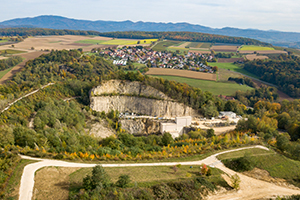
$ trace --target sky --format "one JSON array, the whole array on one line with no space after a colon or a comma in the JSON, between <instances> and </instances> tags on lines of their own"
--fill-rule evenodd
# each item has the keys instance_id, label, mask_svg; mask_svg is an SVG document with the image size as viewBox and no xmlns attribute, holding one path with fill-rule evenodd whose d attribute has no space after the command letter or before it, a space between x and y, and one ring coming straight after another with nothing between
<instances>
[{"instance_id":1,"label":"sky","mask_svg":"<svg viewBox=\"0 0 300 200\"><path fill-rule=\"evenodd\" d=\"M218 0L211 1L207 0L153 0L149 1L143 0L53 0L16 0L10 1L4 0L0 0L0 21L3 21L16 18L33 17L41 15L57 15L70 18L90 20L101 20L122 21L129 20L133 21L156 22L187 22L193 24L197 24L214 28L232 27L245 29L250 28L264 30L271 30L300 32L300 4L299 0Z\"/></svg>"}]
</instances>

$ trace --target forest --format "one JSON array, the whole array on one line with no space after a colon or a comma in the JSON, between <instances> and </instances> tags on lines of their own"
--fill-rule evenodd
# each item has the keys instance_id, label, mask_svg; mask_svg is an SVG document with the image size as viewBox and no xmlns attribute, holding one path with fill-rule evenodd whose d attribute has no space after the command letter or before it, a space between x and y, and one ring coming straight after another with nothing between
<instances>
[{"instance_id":1,"label":"forest","mask_svg":"<svg viewBox=\"0 0 300 200\"><path fill-rule=\"evenodd\" d=\"M258 76L263 80L278 86L278 88L292 97L300 98L300 58L296 56L292 55L280 55L268 60L259 60L249 61L244 64L244 68L248 71L253 73Z\"/></svg>"},{"instance_id":2,"label":"forest","mask_svg":"<svg viewBox=\"0 0 300 200\"><path fill-rule=\"evenodd\" d=\"M240 44L251 45L263 45L270 46L270 44L258 41L253 39L238 37L234 37L219 35L207 34L203 33L187 32L153 32L131 31L125 31L123 32L113 32L101 33L100 35L102 36L118 38L129 38L136 39L153 38L162 39L175 40L182 41L201 42L222 43Z\"/></svg>"},{"instance_id":3,"label":"forest","mask_svg":"<svg viewBox=\"0 0 300 200\"><path fill-rule=\"evenodd\" d=\"M0 60L0 71L7 69L16 65L23 61L23 58L19 56L15 56L11 57L7 59Z\"/></svg>"}]
</instances>

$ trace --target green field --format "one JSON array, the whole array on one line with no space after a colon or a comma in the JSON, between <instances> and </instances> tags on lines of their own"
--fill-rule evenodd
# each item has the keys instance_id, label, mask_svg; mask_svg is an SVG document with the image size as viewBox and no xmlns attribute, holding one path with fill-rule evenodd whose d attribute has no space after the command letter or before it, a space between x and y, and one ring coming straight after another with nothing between
<instances>
[{"instance_id":1,"label":"green field","mask_svg":"<svg viewBox=\"0 0 300 200\"><path fill-rule=\"evenodd\" d=\"M300 186L300 162L290 159L271 150L269 151L263 150L259 150L249 149L247 150L246 150L235 152L220 155L220 156L217 157L222 160L226 159L242 157L246 152L249 153L258 168L263 169L269 172L272 177L280 178L285 179L292 183L298 185L296 186Z\"/></svg>"},{"instance_id":2,"label":"green field","mask_svg":"<svg viewBox=\"0 0 300 200\"><path fill-rule=\"evenodd\" d=\"M6 69L2 71L0 71L0 79L7 73L11 70L12 70L13 67Z\"/></svg>"},{"instance_id":3,"label":"green field","mask_svg":"<svg viewBox=\"0 0 300 200\"><path fill-rule=\"evenodd\" d=\"M217 66L219 68L225 69L236 72L249 76L255 78L259 79L259 77L253 74L238 66L232 63L210 63L211 66Z\"/></svg>"},{"instance_id":4,"label":"green field","mask_svg":"<svg viewBox=\"0 0 300 200\"><path fill-rule=\"evenodd\" d=\"M134 45L138 43L139 40L140 42L140 44L151 44L153 42L157 41L157 39L150 39L132 40L115 39L109 40L101 40L88 39L84 40L77 41L74 43L90 44L94 44L111 45Z\"/></svg>"},{"instance_id":5,"label":"green field","mask_svg":"<svg viewBox=\"0 0 300 200\"><path fill-rule=\"evenodd\" d=\"M276 50L272 47L265 47L261 46L249 45L244 45L240 47L239 50L240 51L255 51L270 50Z\"/></svg>"},{"instance_id":6,"label":"green field","mask_svg":"<svg viewBox=\"0 0 300 200\"><path fill-rule=\"evenodd\" d=\"M8 40L4 39L6 40L0 40L0 44L3 43L8 42Z\"/></svg>"},{"instance_id":7,"label":"green field","mask_svg":"<svg viewBox=\"0 0 300 200\"><path fill-rule=\"evenodd\" d=\"M160 41L162 42L158 42L152 49L155 51L166 51L169 46L173 46L177 44L179 44L182 42L178 41Z\"/></svg>"},{"instance_id":8,"label":"green field","mask_svg":"<svg viewBox=\"0 0 300 200\"><path fill-rule=\"evenodd\" d=\"M163 79L171 80L183 83L185 83L191 86L199 88L204 91L208 91L212 93L214 95L221 95L219 94L226 95L233 95L236 91L240 90L241 91L245 91L254 89L245 85L240 85L235 83L227 82L208 81L206 80L193 79L181 77L173 76L154 76L156 77L165 78Z\"/></svg>"},{"instance_id":9,"label":"green field","mask_svg":"<svg viewBox=\"0 0 300 200\"><path fill-rule=\"evenodd\" d=\"M10 49L6 49L4 50L0 50L0 54L14 54L27 53L24 51L22 51Z\"/></svg>"},{"instance_id":10,"label":"green field","mask_svg":"<svg viewBox=\"0 0 300 200\"><path fill-rule=\"evenodd\" d=\"M181 180L188 179L199 176L200 166L192 166L192 168L183 165L179 167L176 173L172 170L173 166L160 166L138 167L127 167L109 168L105 168L106 173L110 176L112 182L116 182L119 176L123 174L129 175L131 180L129 187L134 187L136 182L139 187L147 187L164 182L175 180ZM92 168L82 168L69 175L70 179L70 185L71 191L82 184L82 180L86 175L91 174ZM212 181L217 183L221 185L226 184L220 176L223 172L220 170L212 167L212 176L205 177L208 181Z\"/></svg>"}]
</instances>

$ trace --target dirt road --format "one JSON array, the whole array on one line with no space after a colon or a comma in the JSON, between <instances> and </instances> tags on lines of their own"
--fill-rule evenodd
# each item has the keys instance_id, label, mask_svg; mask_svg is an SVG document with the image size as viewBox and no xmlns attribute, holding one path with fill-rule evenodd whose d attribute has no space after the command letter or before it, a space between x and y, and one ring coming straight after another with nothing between
<instances>
[{"instance_id":1,"label":"dirt road","mask_svg":"<svg viewBox=\"0 0 300 200\"><path fill-rule=\"evenodd\" d=\"M214 195L207 198L212 199L256 199L262 197L269 197L275 195L287 195L300 194L300 190L295 190L287 188L274 185L274 184L258 180L239 174L241 181L241 189L237 192L232 192L224 194ZM93 167L97 164L72 163L68 162L55 160L43 159L34 158L26 156L20 156L24 159L28 159L42 161L25 166L21 179L19 194L19 200L30 200L32 199L34 184L34 176L36 171L41 168L50 166L65 167ZM145 166L173 166L178 164L185 165L199 165L204 164L208 165L212 167L216 167L222 170L230 175L235 174L235 172L225 167L216 157L221 154L252 148L259 148L263 149L268 150L267 148L259 145L257 146L247 147L231 150L230 150L215 154L204 159L199 161L183 162L176 162L154 163L145 163L123 164L102 164L103 167L122 167Z\"/></svg>"}]
</instances>

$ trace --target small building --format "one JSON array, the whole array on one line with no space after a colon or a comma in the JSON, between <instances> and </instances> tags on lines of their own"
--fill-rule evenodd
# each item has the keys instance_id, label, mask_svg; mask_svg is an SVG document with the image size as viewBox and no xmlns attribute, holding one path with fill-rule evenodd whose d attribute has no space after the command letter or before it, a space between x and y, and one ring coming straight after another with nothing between
<instances>
[{"instance_id":1,"label":"small building","mask_svg":"<svg viewBox=\"0 0 300 200\"><path fill-rule=\"evenodd\" d=\"M231 111L223 111L219 112L219 118L223 118L226 117L234 119L236 118L236 113L235 113Z\"/></svg>"},{"instance_id":2,"label":"small building","mask_svg":"<svg viewBox=\"0 0 300 200\"><path fill-rule=\"evenodd\" d=\"M169 132L172 136L174 138L178 137L182 134L183 130L184 127L189 126L190 126L192 121L192 117L190 116L185 116L183 117L176 117L175 119L175 123L161 123L160 128L161 133Z\"/></svg>"}]
</instances>

